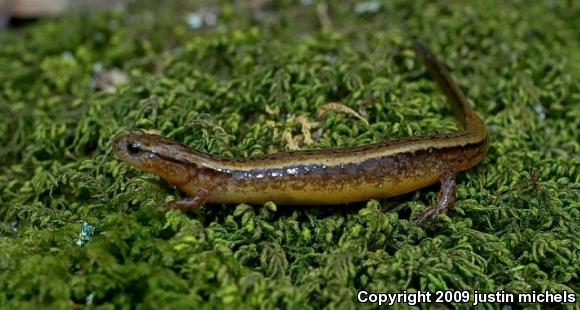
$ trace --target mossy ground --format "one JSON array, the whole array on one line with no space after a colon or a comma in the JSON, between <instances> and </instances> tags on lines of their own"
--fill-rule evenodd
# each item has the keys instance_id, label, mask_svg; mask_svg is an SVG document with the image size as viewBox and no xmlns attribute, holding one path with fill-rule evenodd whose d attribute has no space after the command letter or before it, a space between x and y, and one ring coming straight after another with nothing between
<instances>
[{"instance_id":1,"label":"mossy ground","mask_svg":"<svg viewBox=\"0 0 580 310\"><path fill-rule=\"evenodd\" d=\"M219 16L216 27L193 30L186 24L186 15L198 8L178 0L157 8L154 1L134 3L125 11L71 14L52 20L43 20L0 34L0 305L9 308L49 305L65 308L90 304L104 308L206 306L304 308L353 308L356 290L395 292L406 290L559 291L580 292L579 270L580 230L580 145L579 6L571 1L417 1L353 2L327 3L327 10L315 1L282 1L212 4ZM455 124L443 98L411 50L412 39L424 40L444 59L488 125L492 143L487 158L474 169L458 175L458 206L431 227L417 227L410 220L436 197L437 186L400 197L345 206L301 208L283 206L213 205L189 213L162 208L165 201L182 195L155 176L143 173L115 159L109 147L114 136L137 127L158 130L197 149L226 156L247 156L285 149L284 131L298 137L301 133L298 115L314 122L318 106L337 100L365 115L370 125L348 114L330 113L322 117L314 144L302 147L317 148L363 144L390 138L456 130ZM115 68L127 73L129 82L110 94L95 88L95 75Z\"/></svg>"}]
</instances>

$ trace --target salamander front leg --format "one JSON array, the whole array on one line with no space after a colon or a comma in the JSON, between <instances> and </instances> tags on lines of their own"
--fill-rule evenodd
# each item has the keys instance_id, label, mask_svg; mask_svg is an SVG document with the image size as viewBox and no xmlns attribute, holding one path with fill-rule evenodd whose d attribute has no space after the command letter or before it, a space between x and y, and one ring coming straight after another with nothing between
<instances>
[{"instance_id":1,"label":"salamander front leg","mask_svg":"<svg viewBox=\"0 0 580 310\"><path fill-rule=\"evenodd\" d=\"M456 198L456 185L455 174L451 169L447 168L442 173L440 177L441 187L439 192L437 196L437 200L430 206L419 215L417 219L417 223L421 224L428 220L433 220L439 215L447 213L447 211L453 208Z\"/></svg>"},{"instance_id":2,"label":"salamander front leg","mask_svg":"<svg viewBox=\"0 0 580 310\"><path fill-rule=\"evenodd\" d=\"M166 207L174 209L185 210L189 210L194 209L201 208L207 200L210 192L203 188L199 188L196 192L192 197L185 199L181 200L177 200L167 203Z\"/></svg>"}]
</instances>

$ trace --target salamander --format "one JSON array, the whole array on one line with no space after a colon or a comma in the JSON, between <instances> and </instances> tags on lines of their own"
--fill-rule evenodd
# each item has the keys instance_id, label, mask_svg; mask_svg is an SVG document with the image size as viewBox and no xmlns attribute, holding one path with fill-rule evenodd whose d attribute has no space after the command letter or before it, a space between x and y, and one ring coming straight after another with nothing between
<instances>
[{"instance_id":1,"label":"salamander","mask_svg":"<svg viewBox=\"0 0 580 310\"><path fill-rule=\"evenodd\" d=\"M172 139L138 130L117 137L113 143L114 151L120 159L131 165L159 176L192 197L168 203L169 207L183 209L197 208L207 203L234 204L239 203L260 204L271 201L278 204L293 205L337 205L405 194L439 182L441 186L436 201L419 215L418 221L422 222L444 213L455 205L456 193L455 173L472 168L483 159L489 147L489 139L484 123L471 106L463 92L445 67L423 43L416 43L415 48L429 71L445 94L463 130L453 133L411 137L352 147L281 152L263 156L232 158L216 156L192 149Z\"/></svg>"}]
</instances>

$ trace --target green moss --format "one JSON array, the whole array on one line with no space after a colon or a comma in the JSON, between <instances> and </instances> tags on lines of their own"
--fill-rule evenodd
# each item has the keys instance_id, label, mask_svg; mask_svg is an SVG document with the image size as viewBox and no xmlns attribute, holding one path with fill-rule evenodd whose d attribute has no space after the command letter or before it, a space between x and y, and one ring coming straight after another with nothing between
<instances>
[{"instance_id":1,"label":"green moss","mask_svg":"<svg viewBox=\"0 0 580 310\"><path fill-rule=\"evenodd\" d=\"M192 30L185 23L185 14L196 9L178 1L159 9L153 1L134 4L126 11L64 16L0 34L0 238L0 304L6 307L96 305L105 308L129 308L132 303L147 308L170 307L230 306L280 308L355 307L356 290L399 292L404 290L559 291L579 292L580 199L580 111L578 6L561 2L473 2L387 1L374 4L327 4L332 28L322 29L316 2L274 1L258 9L221 2L217 28ZM344 114L328 113L320 122L320 136L310 148L357 145L391 138L455 130L455 124L441 94L424 74L410 46L412 39L424 40L442 57L486 121L491 135L491 148L485 160L475 168L458 176L458 206L431 228L416 227L409 219L435 199L436 186L397 198L345 206L313 208L278 206L209 206L191 213L163 209L163 202L181 194L163 181L121 163L109 151L114 135L136 127L154 129L198 149L226 156L250 156L286 148L282 132L302 133L296 115L314 121L318 106L338 100L366 116L370 125ZM120 68L130 81L109 94L95 88L95 78L101 69Z\"/></svg>"}]
</instances>

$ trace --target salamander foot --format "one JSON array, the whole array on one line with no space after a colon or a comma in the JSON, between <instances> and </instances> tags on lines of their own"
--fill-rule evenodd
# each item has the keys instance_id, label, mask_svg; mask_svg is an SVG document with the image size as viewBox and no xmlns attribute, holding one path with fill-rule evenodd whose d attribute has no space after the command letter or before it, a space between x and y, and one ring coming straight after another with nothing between
<instances>
[{"instance_id":1,"label":"salamander foot","mask_svg":"<svg viewBox=\"0 0 580 310\"><path fill-rule=\"evenodd\" d=\"M204 189L199 189L194 196L186 199L181 200L177 200L167 203L166 207L174 209L185 210L189 210L201 208L206 202L210 192Z\"/></svg>"},{"instance_id":2,"label":"salamander foot","mask_svg":"<svg viewBox=\"0 0 580 310\"><path fill-rule=\"evenodd\" d=\"M456 198L456 187L455 174L449 169L445 169L440 177L441 188L437 196L437 200L430 206L426 209L418 216L416 220L417 224L422 224L428 221L434 220L438 215L445 214L447 213L447 211L453 208Z\"/></svg>"}]
</instances>

